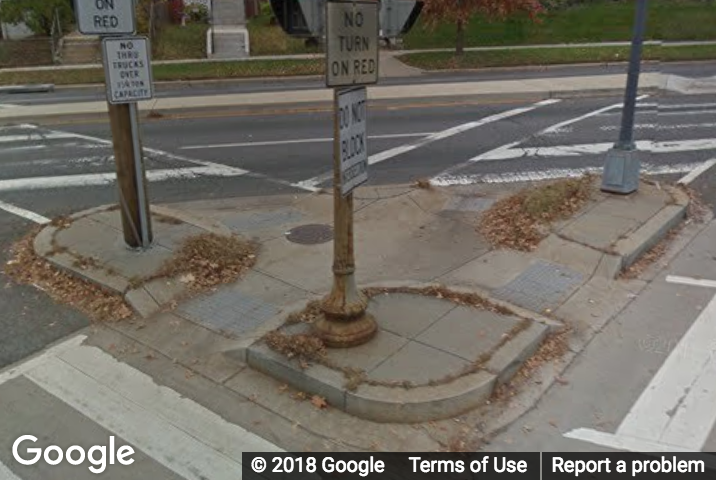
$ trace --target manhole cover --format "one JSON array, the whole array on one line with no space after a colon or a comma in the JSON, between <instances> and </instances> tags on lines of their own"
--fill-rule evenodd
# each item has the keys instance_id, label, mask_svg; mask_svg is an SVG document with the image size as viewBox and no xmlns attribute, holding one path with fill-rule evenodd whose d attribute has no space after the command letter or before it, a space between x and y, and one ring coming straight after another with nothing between
<instances>
[{"instance_id":1,"label":"manhole cover","mask_svg":"<svg viewBox=\"0 0 716 480\"><path fill-rule=\"evenodd\" d=\"M312 245L325 243L331 241L333 238L333 231L332 226L320 224L310 224L297 227L293 229L286 234L288 240L294 243L305 245Z\"/></svg>"}]
</instances>

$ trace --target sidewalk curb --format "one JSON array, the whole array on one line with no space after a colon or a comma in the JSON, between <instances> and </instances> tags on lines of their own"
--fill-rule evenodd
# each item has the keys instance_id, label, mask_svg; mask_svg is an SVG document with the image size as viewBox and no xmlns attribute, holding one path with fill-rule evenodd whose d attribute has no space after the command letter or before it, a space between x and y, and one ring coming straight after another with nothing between
<instances>
[{"instance_id":1,"label":"sidewalk curb","mask_svg":"<svg viewBox=\"0 0 716 480\"><path fill-rule=\"evenodd\" d=\"M168 302L160 303L151 291L153 285L169 282L176 286L170 289L168 295L174 299L180 298L187 293L186 287L179 282L169 278L156 279L135 288L129 279L115 273L110 272L103 268L92 267L82 268L76 266L77 257L67 252L55 252L54 236L61 230L58 226L48 224L37 234L33 242L33 247L36 255L43 258L56 267L70 274L99 287L107 292L121 296L133 311L141 318L148 318L164 309ZM171 217L204 231L221 235L232 235L231 229L217 222L208 222L172 208L163 206L151 205L151 214ZM76 221L98 213L110 211L115 205L104 205L74 213L68 217L71 221Z\"/></svg>"},{"instance_id":2,"label":"sidewalk curb","mask_svg":"<svg viewBox=\"0 0 716 480\"><path fill-rule=\"evenodd\" d=\"M552 99L593 98L615 97L623 95L623 89L609 89L540 92L519 91L500 93L471 94L447 96L447 95L417 98L391 98L369 99L369 105L374 107L382 105L398 107L402 104L416 105L418 103L424 104L424 108L430 108L433 103L442 106L448 101L499 102L535 102ZM252 114L257 115L267 115L281 113L306 113L301 110L316 109L326 110L332 108L332 102L325 100L296 100L292 102L280 103L226 105L219 108L212 106L199 106L191 107L181 106L165 108L138 108L143 121L158 121L175 119L178 115L193 115L200 116L203 111L215 116L225 110L228 115ZM8 125L17 123L30 122L39 125L47 125L67 123L82 123L108 120L106 110L95 112L77 112L53 113L45 115L37 113L0 118L0 125ZM661 89L657 87L646 87L639 90L643 94L657 94ZM157 118L146 118L150 112L161 115Z\"/></svg>"},{"instance_id":3,"label":"sidewalk curb","mask_svg":"<svg viewBox=\"0 0 716 480\"><path fill-rule=\"evenodd\" d=\"M20 85L0 86L0 94L10 94L33 93L47 93L52 92L56 89L54 84L30 84L28 85Z\"/></svg>"},{"instance_id":4,"label":"sidewalk curb","mask_svg":"<svg viewBox=\"0 0 716 480\"><path fill-rule=\"evenodd\" d=\"M490 419L485 424L482 434L489 444L489 439L502 433L521 418L536 408L540 400L556 385L559 378L570 369L575 360L589 345L597 334L607 327L620 314L618 312L612 316L597 322L591 330L591 336L585 341L570 344L569 350L559 365L549 364L544 365L536 371L532 383L537 387L532 389L524 388L509 400L519 406L513 409L503 409L500 415ZM700 234L705 230L714 219L713 215L709 214L701 225L683 232L684 236L679 239L675 248L667 252L661 260L665 263L669 262L681 252ZM644 285L638 290L641 291L656 278L662 267L646 274ZM622 307L622 311L626 309L631 305L631 301Z\"/></svg>"},{"instance_id":5,"label":"sidewalk curb","mask_svg":"<svg viewBox=\"0 0 716 480\"><path fill-rule=\"evenodd\" d=\"M297 302L250 334L236 342L233 347L223 352L225 356L245 363L251 368L303 391L326 398L330 405L354 416L378 422L411 423L451 418L485 404L497 386L510 380L523 364L539 347L550 332L558 331L565 327L562 323L493 298L490 294L481 289L445 286L451 290L460 293L473 293L510 310L516 315L532 321L530 327L516 335L495 351L483 369L460 376L448 382L434 385L421 385L410 389L378 385L360 385L354 392L345 387L346 378L342 372L320 364L313 364L306 368L299 368L289 359L269 349L261 340L265 334L282 326L285 322L288 312L301 310L311 299ZM412 281L389 281L366 284L361 288L422 288L443 286L443 284Z\"/></svg>"},{"instance_id":6,"label":"sidewalk curb","mask_svg":"<svg viewBox=\"0 0 716 480\"><path fill-rule=\"evenodd\" d=\"M674 205L668 205L657 213L642 226L626 238L619 241L614 247L614 252L621 257L621 267L617 275L629 268L645 253L660 242L675 227L685 218L690 200L684 192L677 188L669 187L670 192L674 198Z\"/></svg>"}]
</instances>

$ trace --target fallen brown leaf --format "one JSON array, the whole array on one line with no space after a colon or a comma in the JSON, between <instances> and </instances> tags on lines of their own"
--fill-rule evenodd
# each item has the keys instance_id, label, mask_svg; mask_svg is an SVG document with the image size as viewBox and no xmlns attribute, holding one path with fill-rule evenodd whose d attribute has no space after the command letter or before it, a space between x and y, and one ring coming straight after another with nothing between
<instances>
[{"instance_id":1,"label":"fallen brown leaf","mask_svg":"<svg viewBox=\"0 0 716 480\"><path fill-rule=\"evenodd\" d=\"M325 398L317 395L315 395L311 398L311 402L313 406L319 409L323 409L327 408L328 404Z\"/></svg>"}]
</instances>

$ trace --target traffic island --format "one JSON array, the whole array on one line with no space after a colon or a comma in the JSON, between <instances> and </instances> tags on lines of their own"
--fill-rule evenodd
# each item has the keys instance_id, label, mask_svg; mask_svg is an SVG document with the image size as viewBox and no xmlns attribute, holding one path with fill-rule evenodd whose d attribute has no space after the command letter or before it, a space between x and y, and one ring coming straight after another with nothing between
<instances>
[{"instance_id":1,"label":"traffic island","mask_svg":"<svg viewBox=\"0 0 716 480\"><path fill-rule=\"evenodd\" d=\"M111 294L123 298L127 305L140 317L147 318L163 309L171 308L190 296L239 279L255 263L257 246L234 235L219 224L203 222L180 212L157 206L151 208L154 222L155 240L149 249L130 249L124 242L121 216L117 207L106 206L78 213L52 222L41 230L34 239L34 249L37 256L45 259L53 266L83 280L94 284Z\"/></svg>"},{"instance_id":2,"label":"traffic island","mask_svg":"<svg viewBox=\"0 0 716 480\"><path fill-rule=\"evenodd\" d=\"M314 325L321 315L320 302L312 302L305 309L288 315L284 324L249 346L243 354L249 366L297 389L326 399L329 405L359 417L381 422L411 423L450 418L484 404L492 395L495 388L510 380L523 364L539 347L548 334L563 329L561 324L488 297L485 293L452 290L438 285L416 285L401 287L374 286L363 291L369 300L368 311L378 322L378 333L371 342L348 349L334 349L325 347Z\"/></svg>"}]
</instances>

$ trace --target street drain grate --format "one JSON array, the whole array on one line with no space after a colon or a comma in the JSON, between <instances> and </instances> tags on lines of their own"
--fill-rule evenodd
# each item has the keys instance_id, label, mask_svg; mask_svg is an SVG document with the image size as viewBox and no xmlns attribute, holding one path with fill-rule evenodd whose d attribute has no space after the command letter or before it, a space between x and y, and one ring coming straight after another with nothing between
<instances>
[{"instance_id":1,"label":"street drain grate","mask_svg":"<svg viewBox=\"0 0 716 480\"><path fill-rule=\"evenodd\" d=\"M544 312L549 309L553 310L578 286L582 283L583 275L562 265L541 261L537 261L511 282L504 286L493 291L494 297L506 301L535 312Z\"/></svg>"},{"instance_id":2,"label":"street drain grate","mask_svg":"<svg viewBox=\"0 0 716 480\"><path fill-rule=\"evenodd\" d=\"M322 224L310 224L297 227L293 229L286 234L287 240L293 243L304 245L313 245L327 243L333 239L333 230L331 226Z\"/></svg>"}]
</instances>

